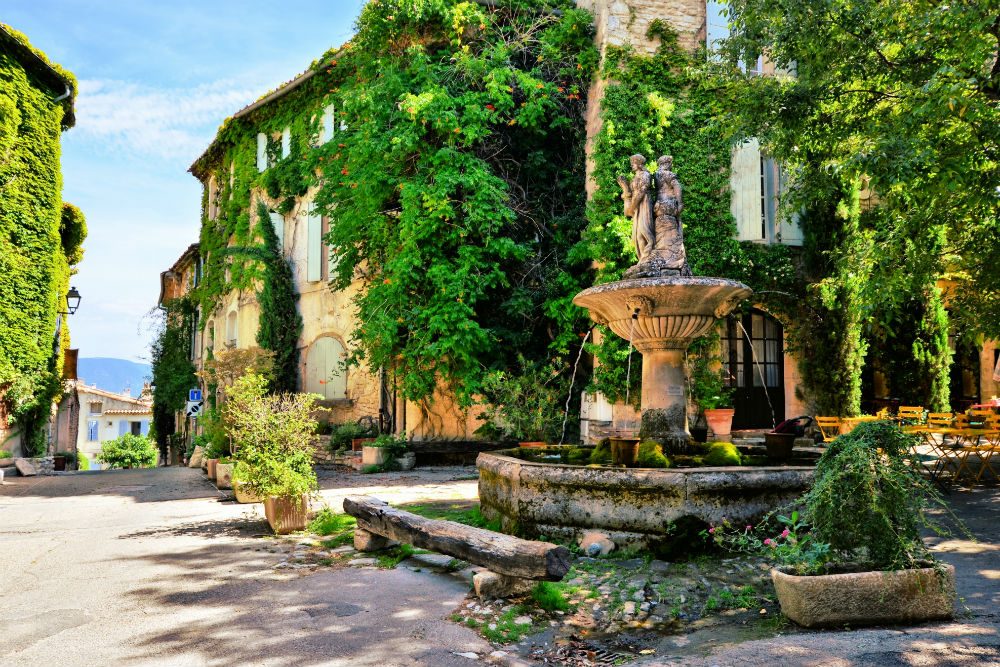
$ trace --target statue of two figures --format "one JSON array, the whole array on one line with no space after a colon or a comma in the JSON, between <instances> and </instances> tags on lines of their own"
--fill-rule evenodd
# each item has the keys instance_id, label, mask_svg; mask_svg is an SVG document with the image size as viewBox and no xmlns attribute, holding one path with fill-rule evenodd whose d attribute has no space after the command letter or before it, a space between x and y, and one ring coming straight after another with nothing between
<instances>
[{"instance_id":1,"label":"statue of two figures","mask_svg":"<svg viewBox=\"0 0 1000 667\"><path fill-rule=\"evenodd\" d=\"M665 276L692 276L687 262L680 216L683 207L681 184L672 169L672 156L661 156L657 161L658 169L653 175L647 170L645 157L637 154L631 157L632 178L618 176L618 182L622 189L625 214L633 219L632 240L638 255L638 263L623 274L626 279Z\"/></svg>"}]
</instances>

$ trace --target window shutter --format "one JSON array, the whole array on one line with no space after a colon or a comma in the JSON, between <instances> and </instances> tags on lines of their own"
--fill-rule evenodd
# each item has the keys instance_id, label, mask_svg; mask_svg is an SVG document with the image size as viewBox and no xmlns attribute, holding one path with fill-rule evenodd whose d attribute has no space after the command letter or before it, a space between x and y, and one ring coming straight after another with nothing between
<instances>
[{"instance_id":1,"label":"window shutter","mask_svg":"<svg viewBox=\"0 0 1000 667\"><path fill-rule=\"evenodd\" d=\"M733 148L730 179L731 191L731 211L736 220L739 240L750 241L764 240L762 218L762 203L761 160L758 139L752 139Z\"/></svg>"},{"instance_id":2,"label":"window shutter","mask_svg":"<svg viewBox=\"0 0 1000 667\"><path fill-rule=\"evenodd\" d=\"M315 213L313 204L309 203L307 210L307 281L314 282L322 280L322 261L323 257L322 238L322 218Z\"/></svg>"},{"instance_id":3,"label":"window shutter","mask_svg":"<svg viewBox=\"0 0 1000 667\"><path fill-rule=\"evenodd\" d=\"M141 420L140 425L140 434L143 436L149 436L149 420Z\"/></svg>"},{"instance_id":4,"label":"window shutter","mask_svg":"<svg viewBox=\"0 0 1000 667\"><path fill-rule=\"evenodd\" d=\"M88 441L93 442L98 441L98 421L94 420L90 420L88 423Z\"/></svg>"},{"instance_id":5,"label":"window shutter","mask_svg":"<svg viewBox=\"0 0 1000 667\"><path fill-rule=\"evenodd\" d=\"M331 104L324 108L322 119L322 125L321 129L320 144L325 143L333 139L335 134L335 106Z\"/></svg>"},{"instance_id":6,"label":"window shutter","mask_svg":"<svg viewBox=\"0 0 1000 667\"><path fill-rule=\"evenodd\" d=\"M281 157L285 158L290 155L291 143L291 135L289 127L285 127L282 132L281 139Z\"/></svg>"},{"instance_id":7,"label":"window shutter","mask_svg":"<svg viewBox=\"0 0 1000 667\"><path fill-rule=\"evenodd\" d=\"M284 217L280 214L274 211L269 212L270 219L277 237L279 253L284 251Z\"/></svg>"},{"instance_id":8,"label":"window shutter","mask_svg":"<svg viewBox=\"0 0 1000 667\"><path fill-rule=\"evenodd\" d=\"M258 171L263 173L267 168L267 136L263 133L258 133L257 138L257 153L256 158Z\"/></svg>"},{"instance_id":9,"label":"window shutter","mask_svg":"<svg viewBox=\"0 0 1000 667\"><path fill-rule=\"evenodd\" d=\"M130 428L128 420L119 420L119 427L118 431L119 437L128 433Z\"/></svg>"}]
</instances>

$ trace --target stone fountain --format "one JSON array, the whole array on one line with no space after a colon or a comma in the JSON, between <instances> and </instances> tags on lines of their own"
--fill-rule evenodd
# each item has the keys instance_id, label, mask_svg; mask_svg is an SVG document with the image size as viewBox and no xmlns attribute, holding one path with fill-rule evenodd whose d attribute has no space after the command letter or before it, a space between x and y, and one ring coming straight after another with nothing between
<instances>
[{"instance_id":1,"label":"stone fountain","mask_svg":"<svg viewBox=\"0 0 1000 667\"><path fill-rule=\"evenodd\" d=\"M563 456L568 446L542 449L483 452L478 457L480 504L485 517L499 520L505 531L572 539L596 528L620 546L668 540L677 522L689 519L716 524L724 517L735 522L750 521L795 499L811 484L815 461L776 466L680 467L663 469L571 464ZM689 438L686 415L684 354L691 341L706 333L752 291L743 284L727 279L692 277L686 259L680 215L682 208L681 188L668 155L659 159L656 174L648 173L644 156L632 156L633 177L620 177L626 214L633 218L633 240L640 259L620 281L596 286L578 294L573 302L589 310L594 321L607 324L618 336L631 340L643 357L640 436L658 441L674 453L688 448Z\"/></svg>"},{"instance_id":2,"label":"stone fountain","mask_svg":"<svg viewBox=\"0 0 1000 667\"><path fill-rule=\"evenodd\" d=\"M721 278L693 277L687 263L680 217L683 208L681 184L672 169L672 157L660 156L656 173L650 175L642 154L631 157L632 177L619 176L626 213L633 221L632 240L638 255L638 263L625 272L624 280L595 286L580 293L574 298L574 304L588 309L594 322L607 325L619 336L630 341L642 355L641 438L655 440L671 451L683 451L689 441L684 360L686 350L693 340L709 332L718 320L728 315L738 303L753 293L741 282Z\"/></svg>"}]
</instances>

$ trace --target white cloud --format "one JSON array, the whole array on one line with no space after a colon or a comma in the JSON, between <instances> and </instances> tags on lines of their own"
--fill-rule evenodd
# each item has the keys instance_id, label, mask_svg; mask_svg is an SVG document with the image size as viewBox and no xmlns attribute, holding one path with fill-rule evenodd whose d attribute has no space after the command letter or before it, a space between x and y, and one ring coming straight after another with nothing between
<instances>
[{"instance_id":1,"label":"white cloud","mask_svg":"<svg viewBox=\"0 0 1000 667\"><path fill-rule=\"evenodd\" d=\"M77 125L74 131L112 151L130 153L140 157L148 156L174 160L193 161L209 144L222 120L255 99L261 87L238 84L234 81L220 81L191 88L163 89L120 80L81 80L76 106Z\"/></svg>"}]
</instances>

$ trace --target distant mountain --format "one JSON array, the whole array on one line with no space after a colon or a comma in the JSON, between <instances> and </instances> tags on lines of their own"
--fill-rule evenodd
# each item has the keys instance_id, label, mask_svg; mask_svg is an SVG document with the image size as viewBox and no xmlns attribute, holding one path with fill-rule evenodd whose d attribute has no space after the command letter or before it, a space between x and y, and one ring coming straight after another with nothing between
<instances>
[{"instance_id":1,"label":"distant mountain","mask_svg":"<svg viewBox=\"0 0 1000 667\"><path fill-rule=\"evenodd\" d=\"M78 363L77 376L88 385L95 385L102 390L118 393L123 392L126 387L131 388L131 397L138 397L145 383L151 374L151 368L149 364L114 358L79 358Z\"/></svg>"}]
</instances>

